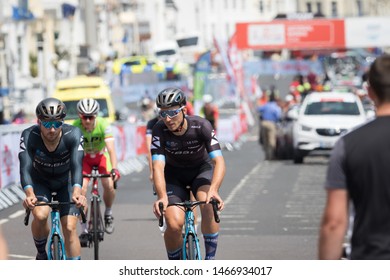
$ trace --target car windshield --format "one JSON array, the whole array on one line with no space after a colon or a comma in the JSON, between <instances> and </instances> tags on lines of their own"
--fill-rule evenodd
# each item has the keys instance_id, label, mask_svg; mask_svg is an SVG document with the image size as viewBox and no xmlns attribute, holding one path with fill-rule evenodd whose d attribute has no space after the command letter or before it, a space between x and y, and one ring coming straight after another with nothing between
<instances>
[{"instance_id":1,"label":"car windshield","mask_svg":"<svg viewBox=\"0 0 390 280\"><path fill-rule=\"evenodd\" d=\"M67 110L67 114L66 119L68 119L73 120L78 118L77 105L78 101L63 101L66 106ZM108 110L107 101L104 99L96 99L98 102L100 106L99 116L106 117L108 117Z\"/></svg>"},{"instance_id":2,"label":"car windshield","mask_svg":"<svg viewBox=\"0 0 390 280\"><path fill-rule=\"evenodd\" d=\"M360 115L360 112L358 106L356 102L328 101L330 102L317 102L309 103L306 108L304 112L305 115Z\"/></svg>"}]
</instances>

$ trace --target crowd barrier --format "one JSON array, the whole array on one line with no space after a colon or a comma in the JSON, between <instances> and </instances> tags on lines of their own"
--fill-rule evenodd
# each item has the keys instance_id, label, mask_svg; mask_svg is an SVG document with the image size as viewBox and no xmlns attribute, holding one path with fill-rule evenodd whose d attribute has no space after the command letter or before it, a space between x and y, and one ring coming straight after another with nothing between
<instances>
[{"instance_id":1,"label":"crowd barrier","mask_svg":"<svg viewBox=\"0 0 390 280\"><path fill-rule=\"evenodd\" d=\"M33 124L25 124L21 125L0 125L0 164L1 168L0 177L0 210L4 209L16 203L25 197L20 185L19 162L18 155L20 148L20 137L23 130ZM146 156L147 152L145 135L146 127L145 123L139 124L134 124L126 122L117 122L113 124L113 131L115 139L116 150L119 163L118 167L122 175L127 175L133 172L141 172L148 163ZM241 135L247 132L248 128L247 118L243 112L239 110L234 111L224 115L219 121L219 127L217 132L217 136L223 148L228 147L232 147L232 144L237 143Z\"/></svg>"}]
</instances>

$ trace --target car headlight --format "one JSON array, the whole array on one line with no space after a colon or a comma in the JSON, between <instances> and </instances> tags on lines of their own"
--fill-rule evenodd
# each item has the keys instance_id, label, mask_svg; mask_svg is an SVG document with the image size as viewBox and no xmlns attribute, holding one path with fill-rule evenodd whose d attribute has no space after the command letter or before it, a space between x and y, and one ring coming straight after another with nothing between
<instances>
[{"instance_id":1,"label":"car headlight","mask_svg":"<svg viewBox=\"0 0 390 280\"><path fill-rule=\"evenodd\" d=\"M304 125L301 125L301 130L304 131L308 131L306 132L311 131L312 128L308 126Z\"/></svg>"}]
</instances>

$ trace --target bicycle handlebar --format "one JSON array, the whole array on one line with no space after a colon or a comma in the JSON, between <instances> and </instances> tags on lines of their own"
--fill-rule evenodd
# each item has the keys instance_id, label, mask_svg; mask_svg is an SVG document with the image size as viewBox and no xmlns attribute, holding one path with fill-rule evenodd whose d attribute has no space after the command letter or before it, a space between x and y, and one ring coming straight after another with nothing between
<instances>
[{"instance_id":1,"label":"bicycle handlebar","mask_svg":"<svg viewBox=\"0 0 390 280\"><path fill-rule=\"evenodd\" d=\"M203 204L207 204L206 203L205 201L183 201L185 202L180 202L169 204L168 203L168 207L171 206L179 206L184 207L187 209L191 209L195 206ZM216 223L220 223L220 217L219 219L218 208L217 206L219 202L213 199L209 201L212 204L214 216L214 219ZM159 226L162 227L163 225L163 216L164 215L160 215L159 220ZM162 214L163 210L163 203L161 202L159 202L159 209L161 214Z\"/></svg>"},{"instance_id":2,"label":"bicycle handlebar","mask_svg":"<svg viewBox=\"0 0 390 280\"><path fill-rule=\"evenodd\" d=\"M51 207L55 205L60 205L75 204L75 202L61 202L55 201L53 202L48 202L36 204L35 206L49 206ZM27 208L25 214L24 221L24 225L27 226L29 222L30 212L31 214L31 209ZM79 208L83 223L86 223L86 218L83 205Z\"/></svg>"},{"instance_id":3,"label":"bicycle handlebar","mask_svg":"<svg viewBox=\"0 0 390 280\"><path fill-rule=\"evenodd\" d=\"M83 177L86 178L90 178L94 179L99 178L104 178L113 177L112 174L83 174ZM117 181L114 181L114 189L117 189Z\"/></svg>"}]
</instances>

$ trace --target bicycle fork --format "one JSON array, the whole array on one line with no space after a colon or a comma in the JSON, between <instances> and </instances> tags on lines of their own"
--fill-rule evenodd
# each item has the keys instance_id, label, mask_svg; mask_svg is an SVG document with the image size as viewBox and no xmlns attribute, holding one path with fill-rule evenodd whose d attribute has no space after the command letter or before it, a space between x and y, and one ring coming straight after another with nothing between
<instances>
[{"instance_id":1,"label":"bicycle fork","mask_svg":"<svg viewBox=\"0 0 390 280\"><path fill-rule=\"evenodd\" d=\"M61 238L59 212L57 211L52 211L51 213L52 225L51 232L47 247L48 249L48 259L51 260L55 259L54 253L55 254L57 254L53 251L58 250L59 254L59 259L67 260L64 241L62 237ZM55 244L57 240L60 247L61 248L55 248L58 246Z\"/></svg>"},{"instance_id":2,"label":"bicycle fork","mask_svg":"<svg viewBox=\"0 0 390 280\"><path fill-rule=\"evenodd\" d=\"M199 239L196 232L195 233L194 219L194 215L192 211L186 211L185 214L185 233L183 239L183 245L182 249L183 257L182 255L183 260L185 260L190 259L189 252L193 252L195 253L195 257L197 260L201 260L201 254L200 250ZM189 248L190 245L193 248Z\"/></svg>"}]
</instances>

